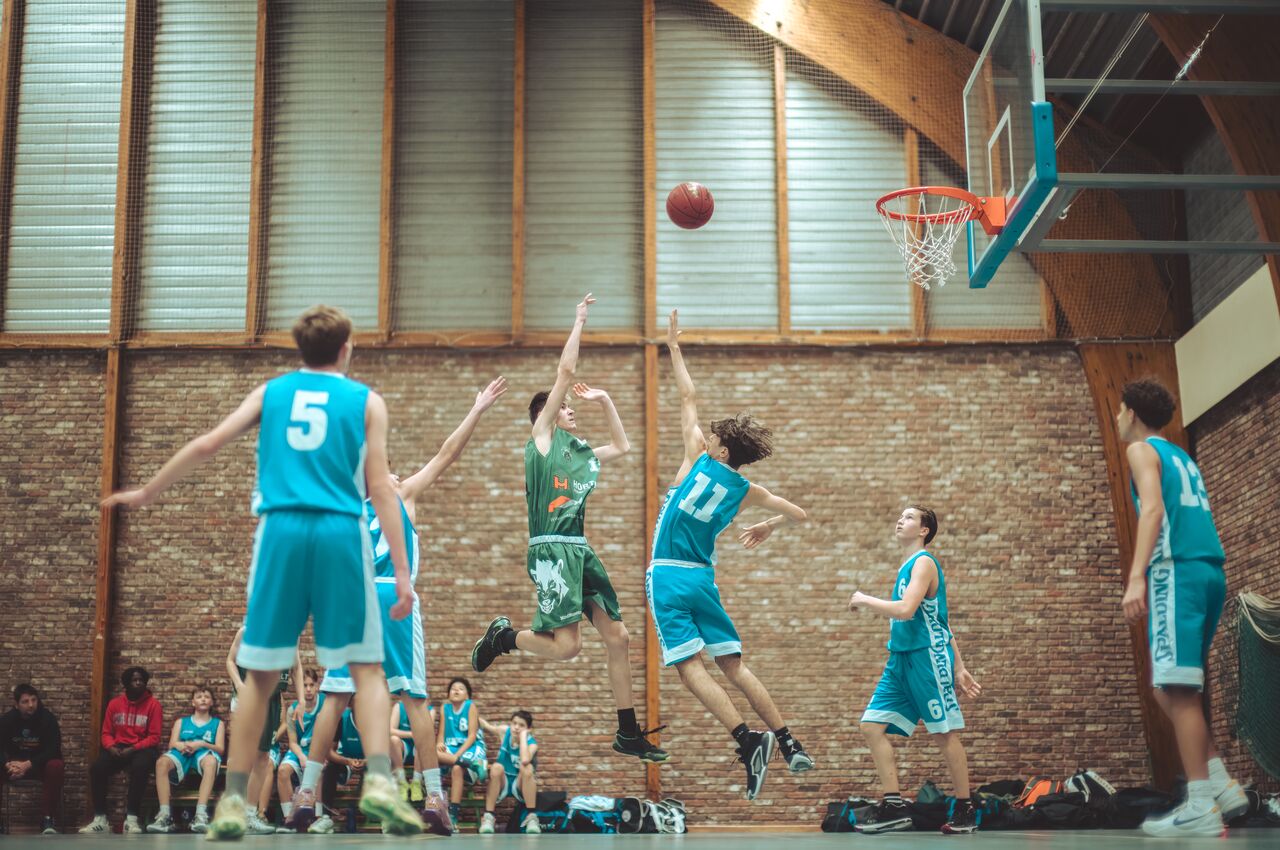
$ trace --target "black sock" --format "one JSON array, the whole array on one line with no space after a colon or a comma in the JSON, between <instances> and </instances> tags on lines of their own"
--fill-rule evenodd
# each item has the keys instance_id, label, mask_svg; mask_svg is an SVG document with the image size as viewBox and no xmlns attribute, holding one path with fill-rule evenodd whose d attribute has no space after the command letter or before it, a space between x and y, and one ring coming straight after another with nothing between
<instances>
[{"instance_id":1,"label":"black sock","mask_svg":"<svg viewBox=\"0 0 1280 850\"><path fill-rule=\"evenodd\" d=\"M745 723L740 723L736 728L731 731L731 735L739 745L744 745L746 738L749 733L749 729Z\"/></svg>"},{"instance_id":2,"label":"black sock","mask_svg":"<svg viewBox=\"0 0 1280 850\"><path fill-rule=\"evenodd\" d=\"M785 754L790 752L796 745L796 744L787 726L784 726L776 730L774 734L779 745Z\"/></svg>"},{"instance_id":3,"label":"black sock","mask_svg":"<svg viewBox=\"0 0 1280 850\"><path fill-rule=\"evenodd\" d=\"M508 653L516 648L516 644L517 632L511 628L506 628L498 635L498 642L503 652Z\"/></svg>"},{"instance_id":4,"label":"black sock","mask_svg":"<svg viewBox=\"0 0 1280 850\"><path fill-rule=\"evenodd\" d=\"M631 738L639 737L639 729L634 708L628 708L626 709L618 709L617 713L619 730L623 736Z\"/></svg>"}]
</instances>

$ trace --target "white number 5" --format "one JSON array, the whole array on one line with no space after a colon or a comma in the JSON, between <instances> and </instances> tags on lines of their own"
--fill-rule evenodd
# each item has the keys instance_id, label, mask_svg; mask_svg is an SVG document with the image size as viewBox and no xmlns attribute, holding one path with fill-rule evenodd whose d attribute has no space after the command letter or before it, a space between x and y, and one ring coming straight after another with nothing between
<instances>
[{"instance_id":1,"label":"white number 5","mask_svg":"<svg viewBox=\"0 0 1280 850\"><path fill-rule=\"evenodd\" d=\"M299 422L305 425L290 425L287 430L287 440L290 447L298 451L312 451L323 445L327 432L327 414L323 407L329 400L329 392L298 390L294 395L290 416L291 422Z\"/></svg>"}]
</instances>

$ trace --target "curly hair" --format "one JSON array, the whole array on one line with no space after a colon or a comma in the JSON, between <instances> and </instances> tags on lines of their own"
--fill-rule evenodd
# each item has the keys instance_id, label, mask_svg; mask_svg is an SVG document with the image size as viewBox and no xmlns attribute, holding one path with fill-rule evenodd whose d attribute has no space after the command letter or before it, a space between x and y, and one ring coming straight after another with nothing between
<instances>
[{"instance_id":1,"label":"curly hair","mask_svg":"<svg viewBox=\"0 0 1280 850\"><path fill-rule=\"evenodd\" d=\"M1153 378L1145 378L1126 384L1122 391L1122 401L1147 427L1154 429L1161 429L1170 422L1176 409L1176 404L1170 392L1159 382Z\"/></svg>"},{"instance_id":2,"label":"curly hair","mask_svg":"<svg viewBox=\"0 0 1280 850\"><path fill-rule=\"evenodd\" d=\"M741 413L734 417L716 420L711 423L711 430L729 451L729 466L735 469L764 459L770 456L773 450L771 430L761 424L749 414Z\"/></svg>"}]
</instances>

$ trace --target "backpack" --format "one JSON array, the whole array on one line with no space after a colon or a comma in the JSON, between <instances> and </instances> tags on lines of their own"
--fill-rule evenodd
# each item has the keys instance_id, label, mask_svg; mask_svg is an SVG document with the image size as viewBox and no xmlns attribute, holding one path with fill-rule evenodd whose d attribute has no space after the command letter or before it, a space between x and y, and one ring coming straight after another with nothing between
<instances>
[{"instance_id":1,"label":"backpack","mask_svg":"<svg viewBox=\"0 0 1280 850\"><path fill-rule=\"evenodd\" d=\"M1080 769L1063 783L1063 791L1083 794L1085 803L1092 804L1116 795L1116 789L1092 769Z\"/></svg>"},{"instance_id":2,"label":"backpack","mask_svg":"<svg viewBox=\"0 0 1280 850\"><path fill-rule=\"evenodd\" d=\"M1057 794L1062 792L1063 788L1062 782L1039 776L1033 776L1025 782L1021 795L1011 804L1016 808L1025 808L1033 805L1042 797L1049 794Z\"/></svg>"},{"instance_id":3,"label":"backpack","mask_svg":"<svg viewBox=\"0 0 1280 850\"><path fill-rule=\"evenodd\" d=\"M672 798L667 798L657 803L646 803L646 820L651 820L658 834L682 834L687 832L686 821L687 812L684 803Z\"/></svg>"},{"instance_id":4,"label":"backpack","mask_svg":"<svg viewBox=\"0 0 1280 850\"><path fill-rule=\"evenodd\" d=\"M567 796L564 792L538 791L533 809L529 809L523 805L517 806L513 814L507 821L506 833L518 833L522 831L520 825L526 812L531 811L537 816L540 828L544 833L567 833L572 832L570 816L566 801Z\"/></svg>"},{"instance_id":5,"label":"backpack","mask_svg":"<svg viewBox=\"0 0 1280 850\"><path fill-rule=\"evenodd\" d=\"M852 797L846 800L833 802L827 805L827 812L821 825L822 832L852 832L856 823L865 818L870 811L874 810L877 802L860 798Z\"/></svg>"}]
</instances>

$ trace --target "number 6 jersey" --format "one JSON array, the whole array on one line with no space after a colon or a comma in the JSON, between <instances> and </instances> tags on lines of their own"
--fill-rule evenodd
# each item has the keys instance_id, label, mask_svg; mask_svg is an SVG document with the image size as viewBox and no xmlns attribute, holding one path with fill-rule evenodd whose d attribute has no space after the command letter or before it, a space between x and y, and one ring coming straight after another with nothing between
<instances>
[{"instance_id":1,"label":"number 6 jersey","mask_svg":"<svg viewBox=\"0 0 1280 850\"><path fill-rule=\"evenodd\" d=\"M683 480L670 488L659 514L655 531L651 563L655 565L668 564L678 566L716 566L715 539L732 522L749 490L750 482L735 470L703 453L692 466Z\"/></svg>"}]
</instances>

